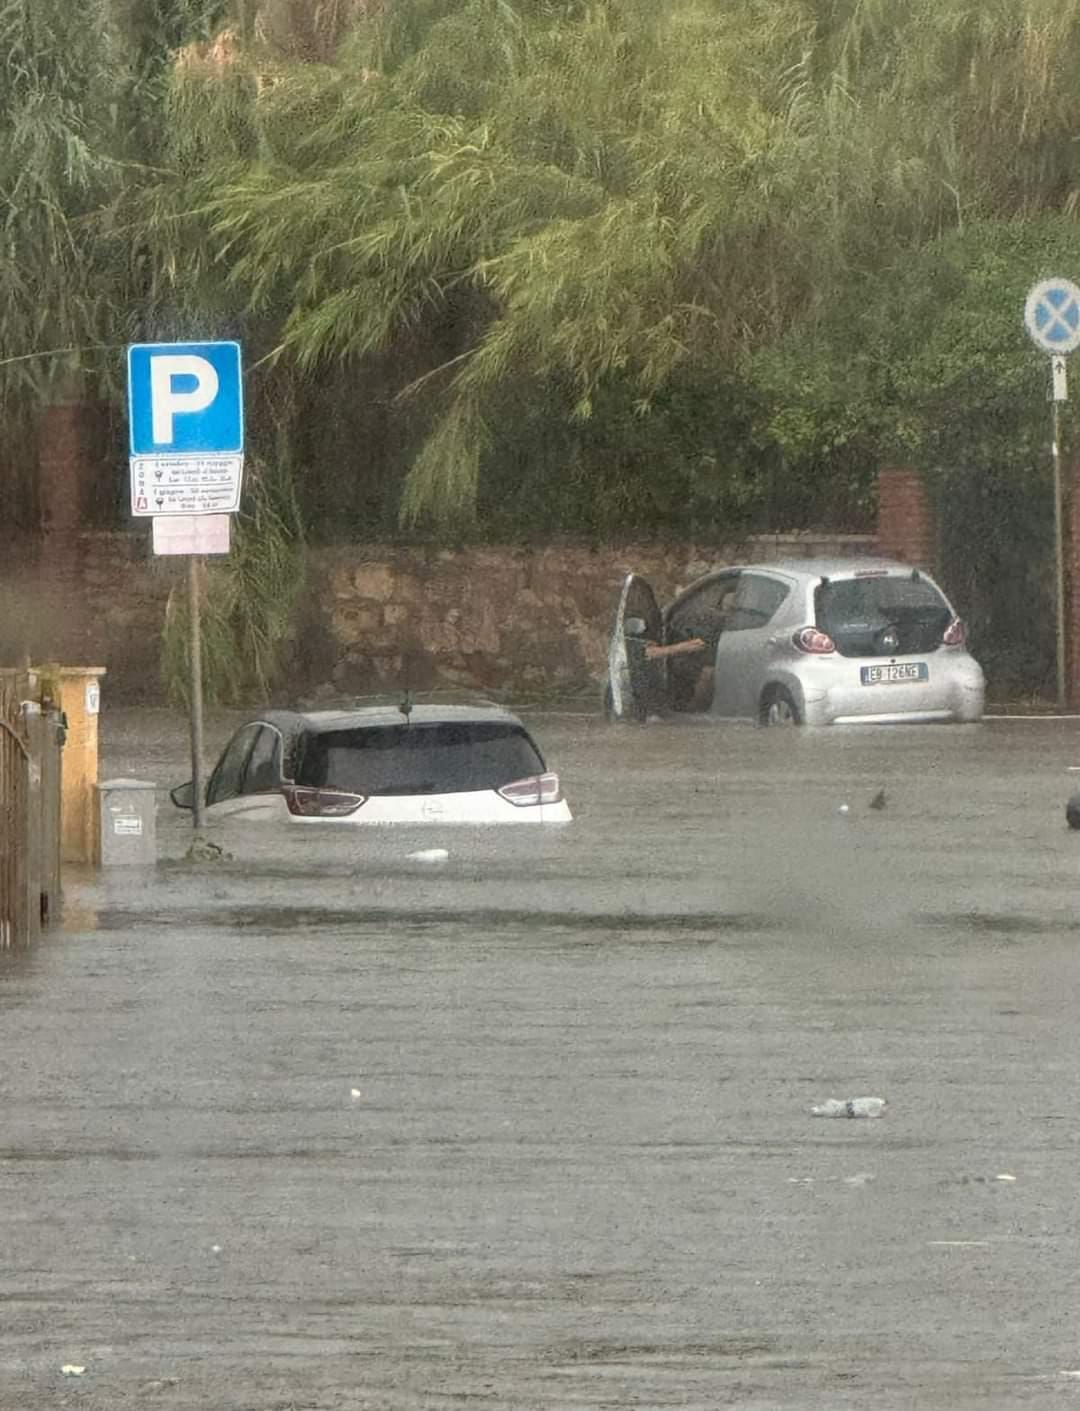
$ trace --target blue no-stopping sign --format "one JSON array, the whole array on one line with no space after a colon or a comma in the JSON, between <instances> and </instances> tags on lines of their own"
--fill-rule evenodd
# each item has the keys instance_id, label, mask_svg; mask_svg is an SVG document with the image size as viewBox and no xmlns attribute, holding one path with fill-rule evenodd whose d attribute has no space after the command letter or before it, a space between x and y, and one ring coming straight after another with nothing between
<instances>
[{"instance_id":1,"label":"blue no-stopping sign","mask_svg":"<svg viewBox=\"0 0 1080 1411\"><path fill-rule=\"evenodd\" d=\"M1024 321L1029 334L1038 347L1051 354L1069 354L1080 345L1080 287L1065 278L1054 278L1042 281L1030 290L1025 305Z\"/></svg>"}]
</instances>

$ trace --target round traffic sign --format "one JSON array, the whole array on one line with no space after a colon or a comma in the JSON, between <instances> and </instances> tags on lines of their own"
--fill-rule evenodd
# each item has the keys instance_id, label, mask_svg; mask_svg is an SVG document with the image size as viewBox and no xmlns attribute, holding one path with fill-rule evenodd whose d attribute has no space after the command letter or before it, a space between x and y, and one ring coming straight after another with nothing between
<instances>
[{"instance_id":1,"label":"round traffic sign","mask_svg":"<svg viewBox=\"0 0 1080 1411\"><path fill-rule=\"evenodd\" d=\"M1062 278L1051 278L1036 284L1028 294L1025 306L1024 321L1031 338L1043 350L1053 354L1068 354L1080 346L1080 288L1069 280Z\"/></svg>"}]
</instances>

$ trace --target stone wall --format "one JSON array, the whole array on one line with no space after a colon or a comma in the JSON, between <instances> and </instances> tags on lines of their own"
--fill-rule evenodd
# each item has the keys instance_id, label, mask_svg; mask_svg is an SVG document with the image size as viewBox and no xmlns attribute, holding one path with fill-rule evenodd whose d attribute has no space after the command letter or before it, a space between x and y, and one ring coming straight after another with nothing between
<instances>
[{"instance_id":1,"label":"stone wall","mask_svg":"<svg viewBox=\"0 0 1080 1411\"><path fill-rule=\"evenodd\" d=\"M448 686L520 693L571 692L595 686L604 674L609 624L620 585L629 570L642 574L653 586L662 604L708 569L728 563L873 551L877 541L867 536L799 535L762 536L724 550L686 546L630 545L597 550L567 546L532 549L476 548L465 551L369 548L328 549L312 556L306 619L302 632L306 655L301 676L348 694L386 688Z\"/></svg>"},{"instance_id":2,"label":"stone wall","mask_svg":"<svg viewBox=\"0 0 1080 1411\"><path fill-rule=\"evenodd\" d=\"M621 581L630 569L646 576L663 602L706 570L729 563L873 552L877 541L869 536L795 534L760 536L724 549L631 544L594 551L583 547L430 549L410 547L360 546L312 549L281 699L344 696L410 685L419 690L440 686L535 695L591 689L603 674L609 622ZM0 566L0 660L62 660L68 664L106 666L108 700L159 700L158 645L169 592L182 583L184 559L153 559L146 532L49 537L33 546L7 550Z\"/></svg>"}]
</instances>

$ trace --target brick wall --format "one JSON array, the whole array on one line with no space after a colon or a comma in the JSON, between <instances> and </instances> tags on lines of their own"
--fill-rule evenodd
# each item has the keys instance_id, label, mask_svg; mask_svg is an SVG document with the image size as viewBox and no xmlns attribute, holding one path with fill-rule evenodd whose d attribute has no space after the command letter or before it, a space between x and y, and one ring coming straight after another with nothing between
<instances>
[{"instance_id":1,"label":"brick wall","mask_svg":"<svg viewBox=\"0 0 1080 1411\"><path fill-rule=\"evenodd\" d=\"M85 409L81 403L69 403L42 407L38 431L38 451L42 505L46 532L75 535L82 523L83 479L88 459L86 442Z\"/></svg>"},{"instance_id":2,"label":"brick wall","mask_svg":"<svg viewBox=\"0 0 1080 1411\"><path fill-rule=\"evenodd\" d=\"M159 696L158 663L161 630L169 591L181 578L183 560L154 560L149 554L146 534L102 533L75 534L55 531L38 538L0 547L0 664L31 659L37 663L56 661L72 666L105 664L110 673L109 690L130 699L155 699Z\"/></svg>"},{"instance_id":3,"label":"brick wall","mask_svg":"<svg viewBox=\"0 0 1080 1411\"><path fill-rule=\"evenodd\" d=\"M937 555L937 534L933 511L922 475L918 471L907 468L891 468L880 471L878 480L879 500L877 539L881 553L933 572Z\"/></svg>"}]
</instances>

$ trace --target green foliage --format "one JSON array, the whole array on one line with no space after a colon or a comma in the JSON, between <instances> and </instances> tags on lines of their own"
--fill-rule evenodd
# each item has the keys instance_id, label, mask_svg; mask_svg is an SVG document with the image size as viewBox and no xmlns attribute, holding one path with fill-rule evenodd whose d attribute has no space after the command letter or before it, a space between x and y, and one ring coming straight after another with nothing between
<instances>
[{"instance_id":1,"label":"green foliage","mask_svg":"<svg viewBox=\"0 0 1080 1411\"><path fill-rule=\"evenodd\" d=\"M108 195L118 177L114 117L109 98L116 88L120 65L105 0L71 6L66 0L1 0L0 5L0 51L5 55L5 78L0 90L0 351L0 395L9 406L59 371L66 375L79 366L77 359L43 361L26 355L45 349L72 349L97 340L104 294L84 227L89 216Z\"/></svg>"},{"instance_id":2,"label":"green foliage","mask_svg":"<svg viewBox=\"0 0 1080 1411\"><path fill-rule=\"evenodd\" d=\"M107 350L40 367L116 385L116 347L131 337L242 336L248 357L252 407L280 406L286 444L304 517L322 533L729 535L733 528L864 522L879 462L899 457L931 470L946 502L990 534L983 485L1027 534L1028 556L995 550L995 572L1015 574L1044 554L1044 524L1016 509L1045 473L1044 370L1018 323L1024 290L1045 272L1079 275L1075 135L1080 125L1080 0L548 0L84 0L0 0L0 42L13 58L0 102L0 398L20 384L50 346Z\"/></svg>"},{"instance_id":3,"label":"green foliage","mask_svg":"<svg viewBox=\"0 0 1080 1411\"><path fill-rule=\"evenodd\" d=\"M1048 358L1031 343L1021 321L1025 295L1034 281L1057 272L1080 273L1080 230L1070 216L1046 216L1022 220L978 222L939 238L878 274L871 296L838 301L832 314L758 357L757 371L773 402L772 432L786 455L794 460L836 452L845 444L860 445L867 465L900 461L921 467L935 486L944 575L971 628L973 645L998 690L1039 691L1052 683L1054 652L1052 441Z\"/></svg>"},{"instance_id":4,"label":"green foliage","mask_svg":"<svg viewBox=\"0 0 1080 1411\"><path fill-rule=\"evenodd\" d=\"M768 323L780 298L777 268L727 238L760 218L766 203L751 177L784 121L763 106L761 93L776 90L768 43L777 33L749 10L739 26L717 6L679 5L670 13L632 4L511 6L499 0L387 7L359 31L337 67L268 67L253 53L222 77L184 73L175 99L193 119L177 127L196 143L204 176L158 191L148 239L160 242L195 210L200 234L183 277L224 278L245 316L281 322L273 357L323 377L373 357L384 380L420 400L430 432L402 488L404 523L461 524L473 516L481 475L518 449L500 414L511 388L542 401L565 423L588 421L597 405L629 395L644 416L684 368L699 382L703 368L731 366L731 344ZM767 288L764 318L747 319L746 283ZM401 376L401 353L422 347L421 378ZM234 138L245 91L249 95L247 140ZM727 297L739 283L740 306Z\"/></svg>"},{"instance_id":5,"label":"green foliage","mask_svg":"<svg viewBox=\"0 0 1080 1411\"><path fill-rule=\"evenodd\" d=\"M211 560L204 576L200 613L204 695L209 703L236 705L251 699L268 699L276 682L292 626L293 610L303 583L303 546L299 530L299 517L287 469L256 462L246 472L245 511L233 519L232 549L222 562ZM162 679L169 699L178 704L188 702L190 686L190 612L186 586L170 593L162 639Z\"/></svg>"},{"instance_id":6,"label":"green foliage","mask_svg":"<svg viewBox=\"0 0 1080 1411\"><path fill-rule=\"evenodd\" d=\"M638 438L622 409L670 428L669 408L703 386L745 389L722 432L719 506L762 502L744 480L797 485L825 480L850 503L865 501L867 474L857 463L880 450L916 454L941 406L919 389L932 378L928 352L888 365L900 284L909 265L931 281L898 316L913 338L934 323L933 270L918 252L981 221L1024 223L1042 211L1072 213L1073 139L1080 103L1067 76L1080 56L1080 0L859 0L675 0L665 7L633 0L402 0L337 9L326 42L315 46L298 27L290 51L280 5L223 62L186 64L172 89L176 171L150 191L137 224L150 254L184 245L187 259L172 266L173 294L253 326L270 360L343 387L356 378L409 426L407 457L386 479L406 526L460 531L485 507L484 477L502 483L508 463L539 475L557 445L587 480L628 456ZM652 438L675 504L683 480L678 433ZM554 519L565 519L575 477L568 471L552 480ZM715 412L702 410L698 456L714 457ZM544 410L542 436L533 417L506 413L523 405ZM955 327L958 348L990 330ZM632 494L625 513L647 508Z\"/></svg>"}]
</instances>

